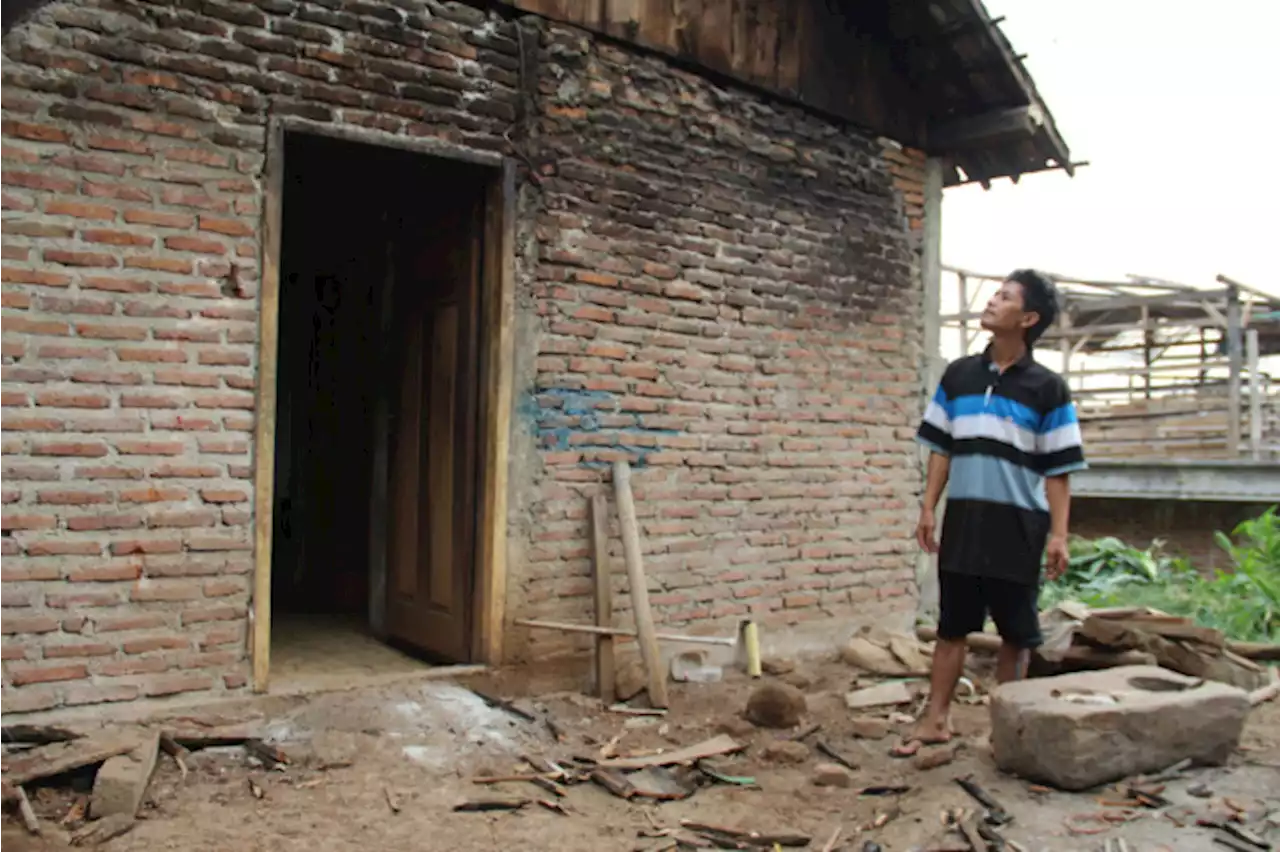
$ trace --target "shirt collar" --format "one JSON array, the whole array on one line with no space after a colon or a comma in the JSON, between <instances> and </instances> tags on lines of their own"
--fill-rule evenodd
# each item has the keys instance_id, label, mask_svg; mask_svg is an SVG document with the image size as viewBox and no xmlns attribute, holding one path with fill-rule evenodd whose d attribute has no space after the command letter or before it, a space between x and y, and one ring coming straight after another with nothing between
<instances>
[{"instance_id":1,"label":"shirt collar","mask_svg":"<svg viewBox=\"0 0 1280 852\"><path fill-rule=\"evenodd\" d=\"M1028 346L1021 357L1008 368L1009 370L1018 369L1024 369L1032 365L1034 362L1031 346ZM991 353L991 346L989 343L982 353L983 364L990 368L993 364Z\"/></svg>"}]
</instances>

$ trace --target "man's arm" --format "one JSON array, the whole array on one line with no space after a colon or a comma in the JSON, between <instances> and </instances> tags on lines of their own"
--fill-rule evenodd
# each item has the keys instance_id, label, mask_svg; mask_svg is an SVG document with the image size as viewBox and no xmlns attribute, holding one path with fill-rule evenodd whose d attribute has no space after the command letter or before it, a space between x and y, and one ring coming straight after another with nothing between
<instances>
[{"instance_id":1,"label":"man's arm","mask_svg":"<svg viewBox=\"0 0 1280 852\"><path fill-rule=\"evenodd\" d=\"M921 548L929 553L935 553L939 550L936 535L936 508L949 478L950 457L932 451L928 460L925 492L920 517L917 528L917 540Z\"/></svg>"},{"instance_id":2,"label":"man's arm","mask_svg":"<svg viewBox=\"0 0 1280 852\"><path fill-rule=\"evenodd\" d=\"M1055 580L1065 572L1069 558L1067 544L1069 528L1070 496L1069 474L1086 468L1078 417L1067 386L1063 381L1057 391L1054 408L1045 415L1036 441L1040 468L1045 478L1045 488L1051 523L1049 539L1046 545L1046 573L1049 580Z\"/></svg>"}]
</instances>

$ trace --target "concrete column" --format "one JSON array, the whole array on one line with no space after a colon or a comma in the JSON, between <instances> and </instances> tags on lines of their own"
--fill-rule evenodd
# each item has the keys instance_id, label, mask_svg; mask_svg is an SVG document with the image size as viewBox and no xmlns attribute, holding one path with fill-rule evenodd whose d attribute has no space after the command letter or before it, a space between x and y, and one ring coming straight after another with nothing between
<instances>
[{"instance_id":1,"label":"concrete column","mask_svg":"<svg viewBox=\"0 0 1280 852\"><path fill-rule=\"evenodd\" d=\"M923 293L922 307L924 327L923 341L921 413L942 375L946 362L940 351L941 309L941 241L943 178L942 161L937 158L929 158L926 163L924 191L923 238L921 266ZM917 559L918 614L936 617L938 602L937 581L934 558L922 552ZM922 448L920 456L923 477L929 454ZM945 511L945 494L937 513L940 519Z\"/></svg>"}]
</instances>

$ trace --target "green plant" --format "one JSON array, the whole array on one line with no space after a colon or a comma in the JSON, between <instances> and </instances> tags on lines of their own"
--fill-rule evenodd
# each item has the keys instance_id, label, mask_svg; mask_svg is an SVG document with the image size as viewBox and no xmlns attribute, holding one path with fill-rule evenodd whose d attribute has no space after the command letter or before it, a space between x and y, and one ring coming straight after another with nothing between
<instances>
[{"instance_id":1,"label":"green plant","mask_svg":"<svg viewBox=\"0 0 1280 852\"><path fill-rule=\"evenodd\" d=\"M1159 540L1142 550L1111 536L1094 540L1077 539L1070 542L1068 570L1058 581L1043 586L1041 607L1050 607L1064 600L1077 600L1091 607L1146 606L1193 619L1198 623L1219 629L1234 639L1276 641L1280 628L1280 517L1274 507L1256 518L1243 522L1228 536L1219 532L1215 539L1232 561L1229 569L1204 575L1187 560L1166 554Z\"/></svg>"}]
</instances>

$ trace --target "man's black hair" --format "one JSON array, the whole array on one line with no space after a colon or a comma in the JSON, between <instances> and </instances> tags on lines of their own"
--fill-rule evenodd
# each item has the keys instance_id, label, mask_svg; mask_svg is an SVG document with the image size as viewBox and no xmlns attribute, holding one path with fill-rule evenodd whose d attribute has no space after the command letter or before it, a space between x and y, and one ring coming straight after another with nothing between
<instances>
[{"instance_id":1,"label":"man's black hair","mask_svg":"<svg viewBox=\"0 0 1280 852\"><path fill-rule=\"evenodd\" d=\"M1056 320L1059 312L1057 293L1055 285L1047 276L1033 269L1017 269L1005 279L1019 284L1023 292L1024 312L1035 312L1039 317L1035 325L1027 329L1024 336L1027 347L1032 346Z\"/></svg>"}]
</instances>

